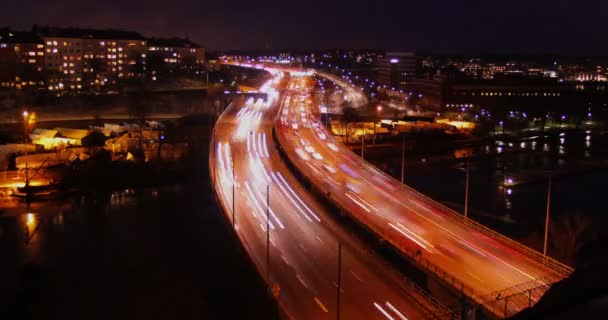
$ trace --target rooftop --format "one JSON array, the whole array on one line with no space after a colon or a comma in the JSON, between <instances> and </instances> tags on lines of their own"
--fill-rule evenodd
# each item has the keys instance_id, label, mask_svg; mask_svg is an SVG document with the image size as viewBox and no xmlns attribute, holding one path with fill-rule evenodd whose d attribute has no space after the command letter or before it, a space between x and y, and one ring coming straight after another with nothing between
<instances>
[{"instance_id":1,"label":"rooftop","mask_svg":"<svg viewBox=\"0 0 608 320\"><path fill-rule=\"evenodd\" d=\"M191 48L203 48L200 45L193 42L188 39L173 37L175 38L148 38L148 46L170 47Z\"/></svg>"},{"instance_id":2,"label":"rooftop","mask_svg":"<svg viewBox=\"0 0 608 320\"><path fill-rule=\"evenodd\" d=\"M104 39L127 40L146 40L142 35L134 31L130 31L111 29L85 29L69 27L67 28L47 26L32 26L32 32L44 37L56 37L75 38Z\"/></svg>"},{"instance_id":3,"label":"rooftop","mask_svg":"<svg viewBox=\"0 0 608 320\"><path fill-rule=\"evenodd\" d=\"M32 32L26 31L14 31L7 28L0 28L0 42L13 43L43 43L43 40L39 36Z\"/></svg>"}]
</instances>

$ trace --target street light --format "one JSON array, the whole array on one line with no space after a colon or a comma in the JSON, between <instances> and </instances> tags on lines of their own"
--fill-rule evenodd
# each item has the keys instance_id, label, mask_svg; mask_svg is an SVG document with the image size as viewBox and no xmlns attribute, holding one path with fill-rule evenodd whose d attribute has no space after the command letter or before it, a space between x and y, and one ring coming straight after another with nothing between
<instances>
[{"instance_id":1,"label":"street light","mask_svg":"<svg viewBox=\"0 0 608 320\"><path fill-rule=\"evenodd\" d=\"M547 196L546 213L544 238L543 255L546 261L547 255L547 251L548 237L550 218L550 213L551 191L551 185L552 179L550 174L549 176L548 183Z\"/></svg>"},{"instance_id":2,"label":"street light","mask_svg":"<svg viewBox=\"0 0 608 320\"><path fill-rule=\"evenodd\" d=\"M27 144L28 141L28 135L29 119L29 115L28 111L23 111L22 116L23 116L24 126L24 139Z\"/></svg>"}]
</instances>

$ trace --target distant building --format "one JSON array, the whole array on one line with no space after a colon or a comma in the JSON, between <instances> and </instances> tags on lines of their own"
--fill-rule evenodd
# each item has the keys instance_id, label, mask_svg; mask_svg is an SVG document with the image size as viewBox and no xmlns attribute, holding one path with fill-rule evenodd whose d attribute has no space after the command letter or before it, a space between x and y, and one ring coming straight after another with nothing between
<instances>
[{"instance_id":1,"label":"distant building","mask_svg":"<svg viewBox=\"0 0 608 320\"><path fill-rule=\"evenodd\" d=\"M32 32L14 31L7 29L0 29L0 87L17 89L36 88L44 87L45 83L44 68L44 47L42 39Z\"/></svg>"},{"instance_id":2,"label":"distant building","mask_svg":"<svg viewBox=\"0 0 608 320\"><path fill-rule=\"evenodd\" d=\"M411 52L387 52L385 56L381 59L379 59L378 66L379 67L378 74L378 83L389 88L404 88L408 83L412 79L416 76L417 60L416 55Z\"/></svg>"},{"instance_id":3,"label":"distant building","mask_svg":"<svg viewBox=\"0 0 608 320\"><path fill-rule=\"evenodd\" d=\"M444 76L436 76L431 79L416 79L411 81L406 91L412 91L415 97L420 97L416 103L428 109L448 111L466 111L470 109L482 109L493 111L549 109L556 112L560 111L577 110L581 112L591 112L592 108L603 107L603 103L607 98L606 90L608 86L600 83L586 86L573 82L560 82L556 79L516 79L484 80L462 79L449 79Z\"/></svg>"},{"instance_id":4,"label":"distant building","mask_svg":"<svg viewBox=\"0 0 608 320\"><path fill-rule=\"evenodd\" d=\"M145 63L147 44L146 38L135 32L116 30L99 30L70 28L34 27L33 31L43 39L45 46L45 65L47 72L49 91L58 90L91 88L115 85L120 78L139 76L145 72Z\"/></svg>"},{"instance_id":5,"label":"distant building","mask_svg":"<svg viewBox=\"0 0 608 320\"><path fill-rule=\"evenodd\" d=\"M193 74L198 74L205 67L205 48L187 39L175 38L152 38L148 40L148 63L153 79L159 74L170 72L175 72Z\"/></svg>"}]
</instances>

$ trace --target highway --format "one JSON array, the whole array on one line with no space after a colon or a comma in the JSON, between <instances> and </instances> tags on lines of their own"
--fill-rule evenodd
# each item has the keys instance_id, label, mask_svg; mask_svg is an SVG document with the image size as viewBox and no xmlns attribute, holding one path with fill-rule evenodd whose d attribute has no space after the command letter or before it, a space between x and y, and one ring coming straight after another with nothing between
<instances>
[{"instance_id":1,"label":"highway","mask_svg":"<svg viewBox=\"0 0 608 320\"><path fill-rule=\"evenodd\" d=\"M573 270L551 259L545 261L538 253L528 252L526 248L475 223L464 221L462 216L425 197L391 177L364 160L332 137L331 133L322 125L317 113L318 107L312 99L313 77L298 77L290 86L275 127L277 137L292 162L301 173L318 188L324 191L328 198L373 232L392 244L413 261L440 277L479 303L501 299L506 296L541 286L523 298L514 296L507 308L501 307L491 311L500 316L510 315L536 302L551 284L566 277ZM490 303L489 308L497 308Z\"/></svg>"},{"instance_id":2,"label":"highway","mask_svg":"<svg viewBox=\"0 0 608 320\"><path fill-rule=\"evenodd\" d=\"M325 210L292 174L284 163L272 138L272 130L278 108L282 100L286 81L280 72L273 72L274 78L263 85L258 91L268 93L267 101L242 98L233 103L217 121L210 150L210 168L217 197L229 221L235 222L235 231L257 269L278 299L280 306L290 319L337 319L338 282L341 288L340 301L340 319L384 319L395 320L430 319L447 311L402 277L384 261L369 251L363 243L332 220ZM339 281L338 276L339 245L341 248Z\"/></svg>"}]
</instances>

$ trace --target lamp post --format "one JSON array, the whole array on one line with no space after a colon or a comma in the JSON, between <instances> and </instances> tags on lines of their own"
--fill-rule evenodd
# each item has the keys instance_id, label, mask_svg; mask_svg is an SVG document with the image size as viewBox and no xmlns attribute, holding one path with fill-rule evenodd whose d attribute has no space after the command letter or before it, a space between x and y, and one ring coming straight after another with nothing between
<instances>
[{"instance_id":1,"label":"lamp post","mask_svg":"<svg viewBox=\"0 0 608 320\"><path fill-rule=\"evenodd\" d=\"M337 288L337 310L336 319L339 320L340 318L340 298L341 292L341 275L342 255L342 245L340 241L338 244L338 261Z\"/></svg>"},{"instance_id":2,"label":"lamp post","mask_svg":"<svg viewBox=\"0 0 608 320\"><path fill-rule=\"evenodd\" d=\"M363 123L362 127L361 144L361 158L364 159L364 147L365 131L365 126Z\"/></svg>"},{"instance_id":3,"label":"lamp post","mask_svg":"<svg viewBox=\"0 0 608 320\"><path fill-rule=\"evenodd\" d=\"M234 229L236 225L235 214L235 194L236 196L235 190L236 180L235 176L234 155L234 151L231 147L231 161L232 181L232 219L233 229Z\"/></svg>"},{"instance_id":4,"label":"lamp post","mask_svg":"<svg viewBox=\"0 0 608 320\"><path fill-rule=\"evenodd\" d=\"M23 111L22 116L23 116L24 130L24 140L27 144L28 140L28 135L29 119L29 115L28 111Z\"/></svg>"},{"instance_id":5,"label":"lamp post","mask_svg":"<svg viewBox=\"0 0 608 320\"><path fill-rule=\"evenodd\" d=\"M543 254L546 260L547 255L548 237L549 228L550 216L550 210L551 192L551 188L552 180L551 175L549 176L548 185L547 197L546 214L545 224L544 241Z\"/></svg>"},{"instance_id":6,"label":"lamp post","mask_svg":"<svg viewBox=\"0 0 608 320\"><path fill-rule=\"evenodd\" d=\"M376 109L377 111L377 117L380 118L380 114L382 110L382 106L380 105L378 105ZM374 121L374 128L373 139L373 143L375 146L376 130L376 121Z\"/></svg>"},{"instance_id":7,"label":"lamp post","mask_svg":"<svg viewBox=\"0 0 608 320\"><path fill-rule=\"evenodd\" d=\"M401 183L404 184L405 162L405 157L404 159L405 153L405 137L402 133L402 144L401 163Z\"/></svg>"},{"instance_id":8,"label":"lamp post","mask_svg":"<svg viewBox=\"0 0 608 320\"><path fill-rule=\"evenodd\" d=\"M270 189L270 185L268 184L266 189L267 204L266 213L267 217L266 222L266 227L267 235L266 242L267 246L266 250L267 278L268 283L270 283L270 250L269 245L270 241L270 237L269 233L270 229L269 223L270 217L270 199L269 195Z\"/></svg>"},{"instance_id":9,"label":"lamp post","mask_svg":"<svg viewBox=\"0 0 608 320\"><path fill-rule=\"evenodd\" d=\"M469 161L467 158L466 165L466 169L465 196L465 205L464 212L465 222L468 218L468 210L469 190Z\"/></svg>"}]
</instances>

